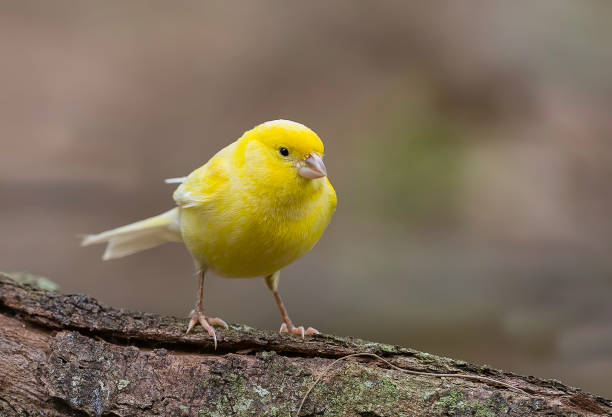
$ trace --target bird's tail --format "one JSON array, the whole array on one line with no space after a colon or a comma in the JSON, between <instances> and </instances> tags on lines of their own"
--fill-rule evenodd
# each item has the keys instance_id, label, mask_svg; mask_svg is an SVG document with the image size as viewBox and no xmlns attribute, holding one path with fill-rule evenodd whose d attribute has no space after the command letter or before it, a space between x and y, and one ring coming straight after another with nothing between
<instances>
[{"instance_id":1,"label":"bird's tail","mask_svg":"<svg viewBox=\"0 0 612 417\"><path fill-rule=\"evenodd\" d=\"M140 221L114 229L93 235L86 235L82 241L81 245L84 246L101 243L108 243L103 257L104 260L118 258L151 248L167 242L178 242L182 241L179 223L179 208L174 208L162 214Z\"/></svg>"}]
</instances>

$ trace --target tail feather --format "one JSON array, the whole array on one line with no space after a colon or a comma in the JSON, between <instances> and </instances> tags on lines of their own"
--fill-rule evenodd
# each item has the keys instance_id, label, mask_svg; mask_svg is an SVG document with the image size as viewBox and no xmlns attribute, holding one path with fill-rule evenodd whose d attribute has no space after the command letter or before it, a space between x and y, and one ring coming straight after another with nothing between
<instances>
[{"instance_id":1,"label":"tail feather","mask_svg":"<svg viewBox=\"0 0 612 417\"><path fill-rule=\"evenodd\" d=\"M151 248L167 242L178 242L182 241L180 230L178 208L175 208L162 214L124 226L97 234L85 236L80 245L85 246L101 243L108 243L103 257L104 260L118 258Z\"/></svg>"}]
</instances>

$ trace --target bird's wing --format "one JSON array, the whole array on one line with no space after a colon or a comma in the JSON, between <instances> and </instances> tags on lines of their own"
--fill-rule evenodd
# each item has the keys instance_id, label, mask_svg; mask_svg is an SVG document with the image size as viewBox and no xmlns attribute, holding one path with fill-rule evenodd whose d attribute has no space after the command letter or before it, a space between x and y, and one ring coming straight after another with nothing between
<instances>
[{"instance_id":1,"label":"bird's wing","mask_svg":"<svg viewBox=\"0 0 612 417\"><path fill-rule=\"evenodd\" d=\"M178 188L174 191L173 198L178 206L185 208L203 205L208 203L213 200L215 195L219 192L228 181L230 177L230 169L231 145L223 149L212 158L203 166L197 169L184 179Z\"/></svg>"}]
</instances>

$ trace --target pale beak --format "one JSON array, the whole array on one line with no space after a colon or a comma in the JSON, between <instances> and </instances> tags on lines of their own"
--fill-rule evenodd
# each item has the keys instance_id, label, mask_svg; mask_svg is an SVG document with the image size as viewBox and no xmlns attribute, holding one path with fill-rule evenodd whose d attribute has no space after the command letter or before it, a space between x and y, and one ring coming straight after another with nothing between
<instances>
[{"instance_id":1,"label":"pale beak","mask_svg":"<svg viewBox=\"0 0 612 417\"><path fill-rule=\"evenodd\" d=\"M324 177L327 175L326 168L320 156L316 154L312 154L302 161L298 162L298 174L303 177L309 179L314 179Z\"/></svg>"}]
</instances>

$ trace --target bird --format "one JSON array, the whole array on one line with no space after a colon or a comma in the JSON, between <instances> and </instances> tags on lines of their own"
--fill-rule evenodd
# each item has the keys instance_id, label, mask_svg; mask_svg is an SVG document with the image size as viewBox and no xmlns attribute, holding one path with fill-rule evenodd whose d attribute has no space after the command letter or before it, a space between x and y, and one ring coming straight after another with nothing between
<instances>
[{"instance_id":1,"label":"bird","mask_svg":"<svg viewBox=\"0 0 612 417\"><path fill-rule=\"evenodd\" d=\"M281 331L303 336L320 333L315 328L294 325L278 292L278 288L281 269L297 260L315 245L328 225L337 206L337 196L327 176L327 170L323 161L324 144L316 133L301 123L281 119L262 123L247 131L238 139L221 150L203 165L185 177L167 179L166 183L179 184L173 194L175 207L161 214L98 234L86 235L81 242L83 246L106 243L103 260L121 258L169 242L183 242L193 259L196 267L198 280L197 300L190 314L186 334L200 324L218 347L214 325L229 328L225 320L205 315L203 302L205 277L210 273L223 278L250 278L263 277L277 304L282 318Z\"/></svg>"}]
</instances>

